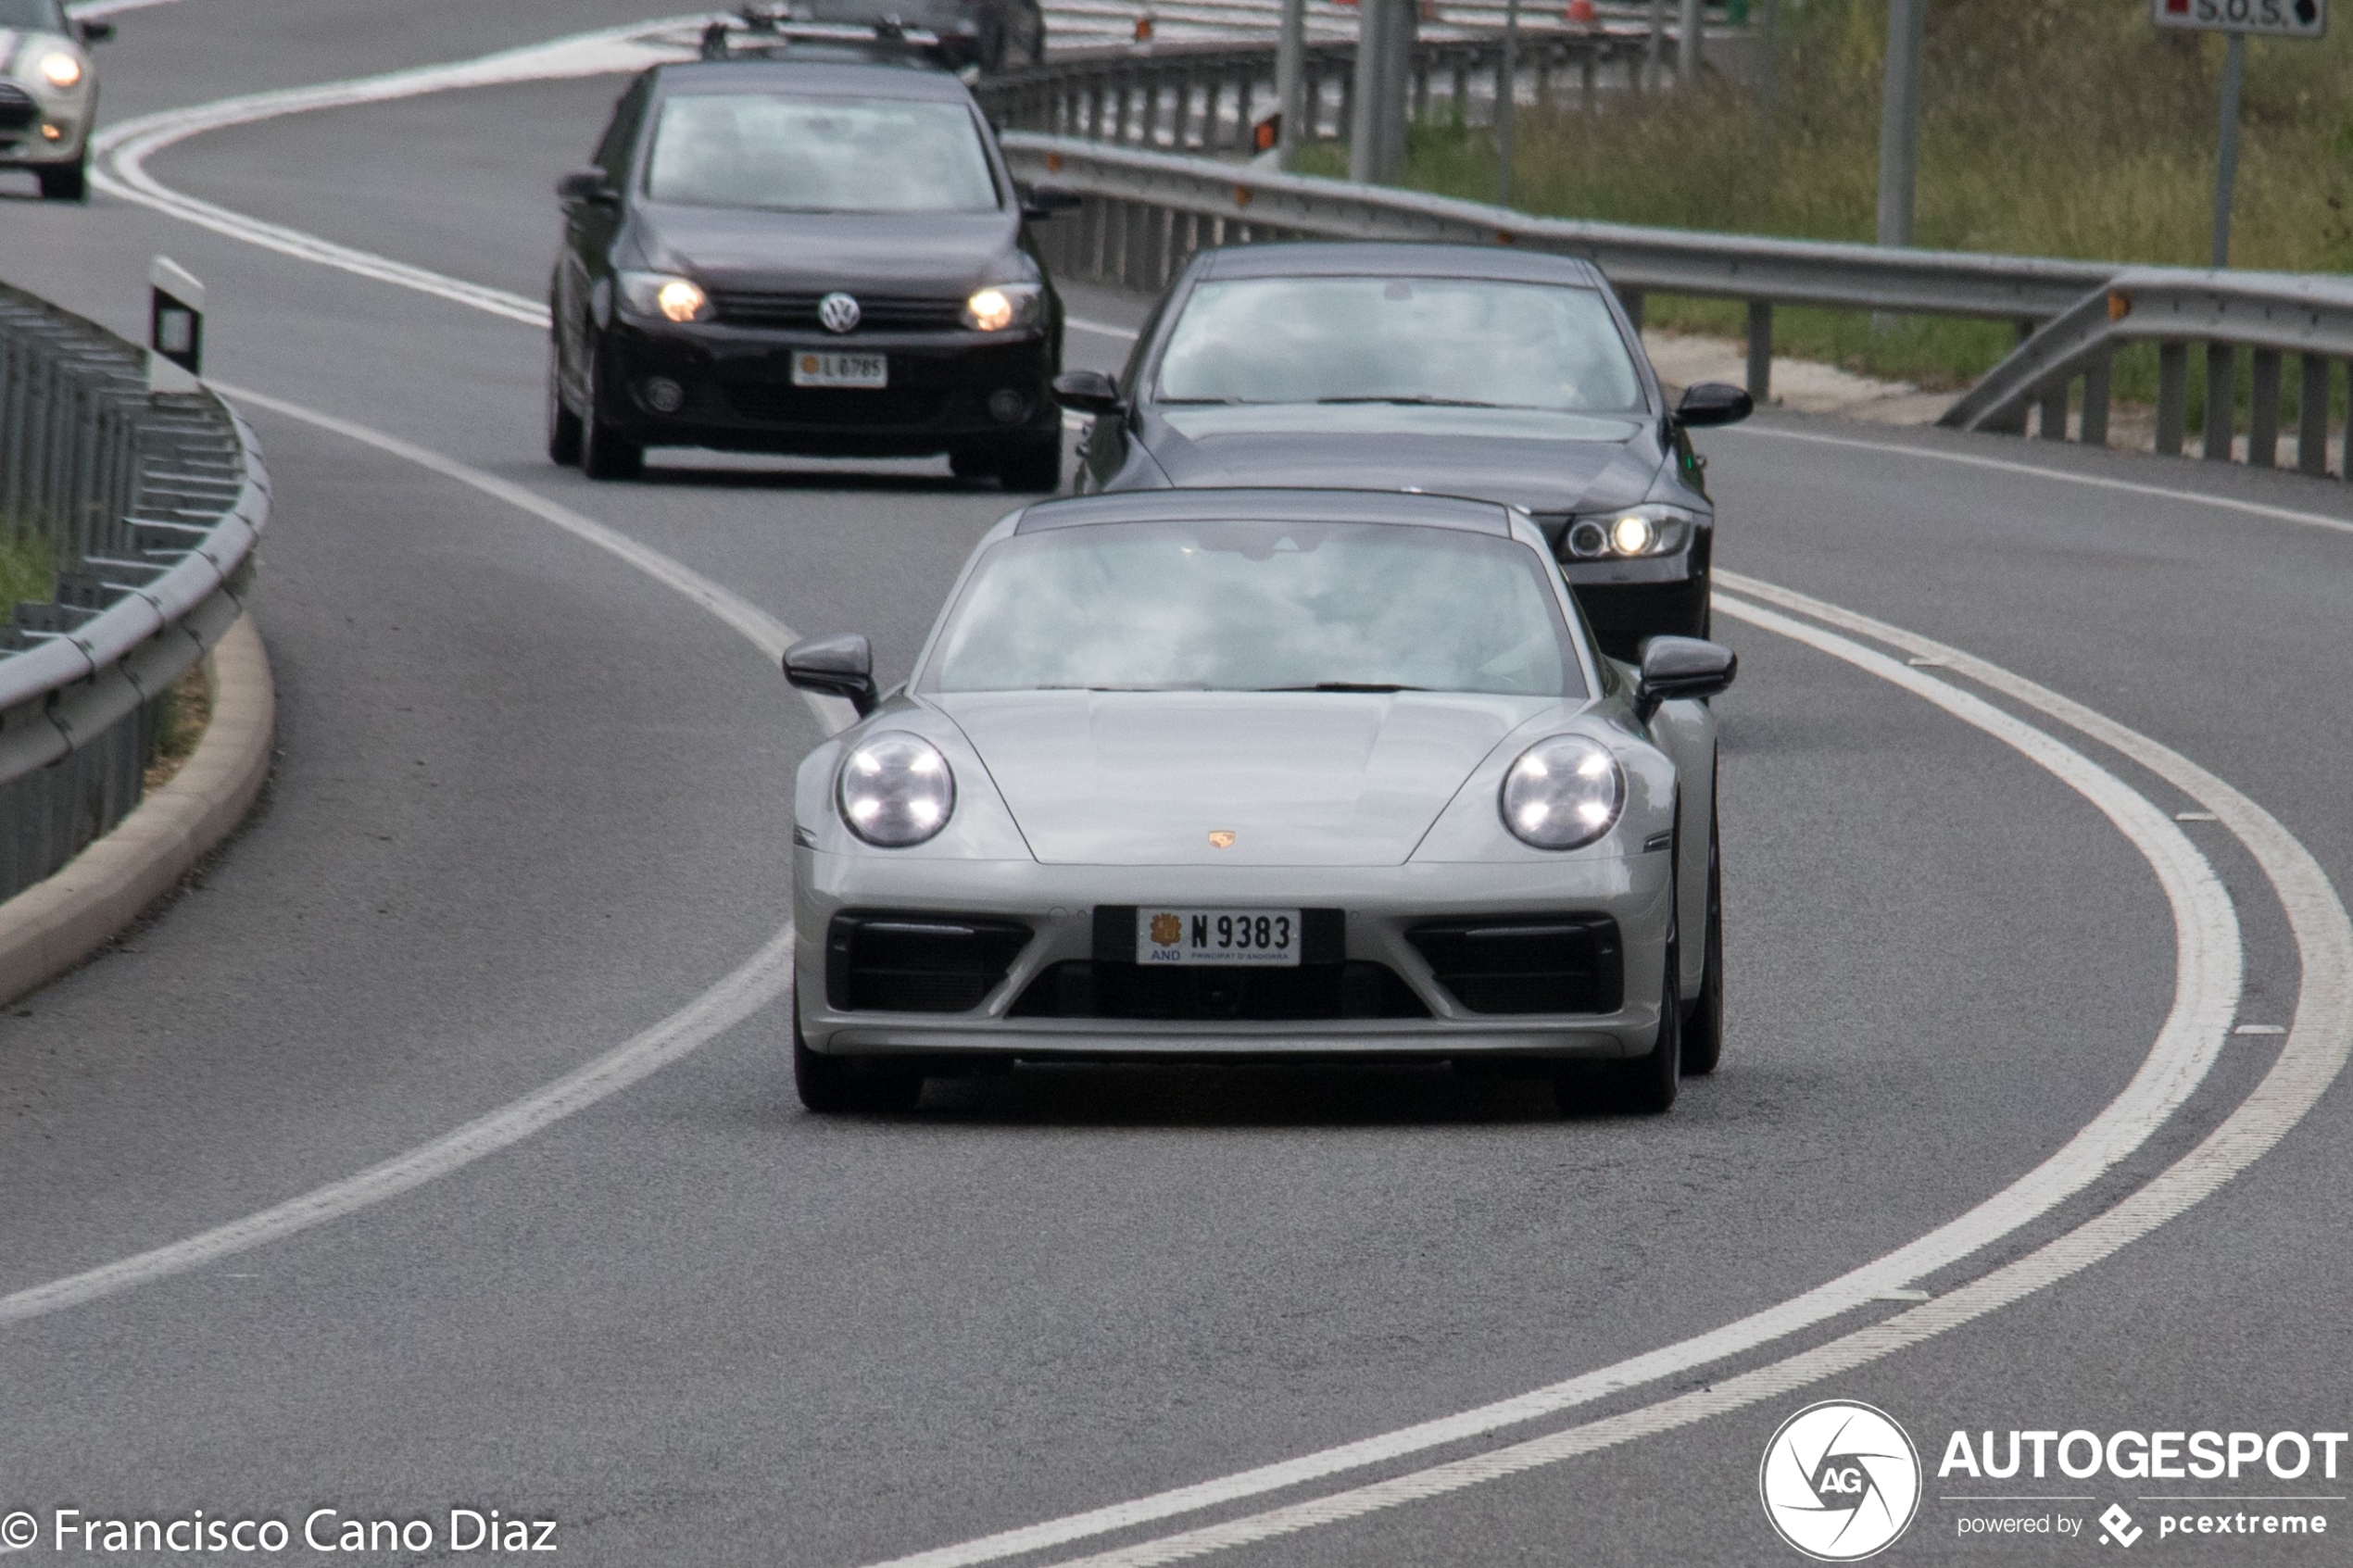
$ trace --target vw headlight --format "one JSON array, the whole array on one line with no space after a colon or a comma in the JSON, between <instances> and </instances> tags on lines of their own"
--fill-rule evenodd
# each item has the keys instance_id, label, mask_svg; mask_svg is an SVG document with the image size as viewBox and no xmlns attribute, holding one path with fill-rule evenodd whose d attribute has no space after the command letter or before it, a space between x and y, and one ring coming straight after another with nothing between
<instances>
[{"instance_id":1,"label":"vw headlight","mask_svg":"<svg viewBox=\"0 0 2353 1568\"><path fill-rule=\"evenodd\" d=\"M635 315L683 323L709 319L713 314L705 292L692 281L680 276L654 272L624 270L617 274L623 308Z\"/></svg>"},{"instance_id":2,"label":"vw headlight","mask_svg":"<svg viewBox=\"0 0 2353 1568\"><path fill-rule=\"evenodd\" d=\"M1534 847L1557 850L1579 847L1600 837L1617 821L1625 800L1623 771L1607 749L1593 740L1576 735L1557 735L1533 745L1514 762L1504 777L1499 805L1504 822L1515 835Z\"/></svg>"},{"instance_id":3,"label":"vw headlight","mask_svg":"<svg viewBox=\"0 0 2353 1568\"><path fill-rule=\"evenodd\" d=\"M70 89L81 82L84 74L84 69L80 59L69 53L60 51L49 54L41 59L38 68L41 77L51 86L60 89Z\"/></svg>"},{"instance_id":4,"label":"vw headlight","mask_svg":"<svg viewBox=\"0 0 2353 1568\"><path fill-rule=\"evenodd\" d=\"M1648 503L1574 518L1562 541L1567 558L1579 560L1667 556L1682 549L1696 525L1696 514L1673 505Z\"/></svg>"},{"instance_id":5,"label":"vw headlight","mask_svg":"<svg viewBox=\"0 0 2353 1568\"><path fill-rule=\"evenodd\" d=\"M1043 286L1038 282L991 284L974 293L965 303L961 320L967 328L988 332L996 332L1034 324L1042 314Z\"/></svg>"},{"instance_id":6,"label":"vw headlight","mask_svg":"<svg viewBox=\"0 0 2353 1568\"><path fill-rule=\"evenodd\" d=\"M955 787L951 771L943 756L925 740L906 732L888 731L869 735L851 749L844 760L837 784L837 805L845 822L857 836L877 847L902 847L925 842L942 830L954 808Z\"/></svg>"}]
</instances>

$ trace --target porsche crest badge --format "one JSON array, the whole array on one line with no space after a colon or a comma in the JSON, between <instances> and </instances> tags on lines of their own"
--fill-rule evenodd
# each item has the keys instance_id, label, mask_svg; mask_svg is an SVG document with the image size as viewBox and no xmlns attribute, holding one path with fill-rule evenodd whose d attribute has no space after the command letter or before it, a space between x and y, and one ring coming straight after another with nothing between
<instances>
[{"instance_id":1,"label":"porsche crest badge","mask_svg":"<svg viewBox=\"0 0 2353 1568\"><path fill-rule=\"evenodd\" d=\"M1181 919L1175 913L1161 913L1153 916L1150 925L1151 940L1155 947L1172 947L1182 938L1183 925Z\"/></svg>"},{"instance_id":2,"label":"porsche crest badge","mask_svg":"<svg viewBox=\"0 0 2353 1568\"><path fill-rule=\"evenodd\" d=\"M1237 839L1237 834L1232 830L1213 830L1208 833L1208 842L1214 848L1224 849L1232 847Z\"/></svg>"}]
</instances>

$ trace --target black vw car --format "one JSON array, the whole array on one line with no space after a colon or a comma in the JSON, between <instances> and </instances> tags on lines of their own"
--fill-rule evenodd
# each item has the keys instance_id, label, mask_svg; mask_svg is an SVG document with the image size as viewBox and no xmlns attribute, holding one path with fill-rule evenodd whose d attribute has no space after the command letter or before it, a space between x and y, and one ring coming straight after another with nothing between
<instances>
[{"instance_id":1,"label":"black vw car","mask_svg":"<svg viewBox=\"0 0 2353 1568\"><path fill-rule=\"evenodd\" d=\"M1061 416L1050 391L1063 349L1063 306L1029 243L1024 223L1045 213L1017 190L965 85L923 59L810 49L811 58L723 58L659 66L639 76L620 101L589 169L560 182L567 235L551 283L552 343L547 400L549 457L607 480L636 473L649 445L869 458L947 454L959 476L996 475L1012 490L1053 490L1061 478Z\"/></svg>"},{"instance_id":2,"label":"black vw car","mask_svg":"<svg viewBox=\"0 0 2353 1568\"><path fill-rule=\"evenodd\" d=\"M1648 634L1707 635L1714 511L1686 428L1731 422L1751 411L1746 393L1717 383L1692 386L1670 409L1632 326L1599 271L1580 259L1494 248L1435 245L1302 243L1236 246L1200 253L1155 308L1118 383L1096 371L1069 371L1055 385L1064 406L1096 417L1083 454L1080 489L1264 485L1401 489L1478 497L1526 508L1541 527L1606 651L1630 659Z\"/></svg>"}]
</instances>

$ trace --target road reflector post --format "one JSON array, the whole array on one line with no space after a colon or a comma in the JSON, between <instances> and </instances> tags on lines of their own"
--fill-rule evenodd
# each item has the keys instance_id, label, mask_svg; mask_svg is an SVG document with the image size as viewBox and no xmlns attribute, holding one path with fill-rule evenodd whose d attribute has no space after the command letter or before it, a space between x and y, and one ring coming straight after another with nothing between
<instances>
[{"instance_id":1,"label":"road reflector post","mask_svg":"<svg viewBox=\"0 0 2353 1568\"><path fill-rule=\"evenodd\" d=\"M157 256L151 261L149 386L154 392L188 392L196 390L202 371L203 325L206 294L204 283L166 257Z\"/></svg>"}]
</instances>

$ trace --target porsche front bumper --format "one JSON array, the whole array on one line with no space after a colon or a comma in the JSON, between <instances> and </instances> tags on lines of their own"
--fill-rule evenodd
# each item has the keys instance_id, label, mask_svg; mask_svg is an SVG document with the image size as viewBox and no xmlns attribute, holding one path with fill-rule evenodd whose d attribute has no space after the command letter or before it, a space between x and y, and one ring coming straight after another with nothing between
<instances>
[{"instance_id":1,"label":"porsche front bumper","mask_svg":"<svg viewBox=\"0 0 2353 1568\"><path fill-rule=\"evenodd\" d=\"M1366 867L1050 866L1029 861L964 861L876 854L834 854L797 848L797 1005L806 1043L821 1054L936 1058L1258 1058L1439 1059L1479 1056L1610 1059L1643 1054L1655 1041L1672 902L1669 853L1566 858L1552 861ZM1385 993L1395 1003L1366 1016L1056 1016L1038 1003L1063 972L1123 956L1099 942L1097 910L1157 904L1337 911L1342 961L1362 998ZM1582 922L1612 930L1618 985L1606 989L1608 1010L1548 1013L1476 1010L1438 972L1416 937L1435 926L1476 925L1480 931ZM862 918L989 923L1019 948L966 1011L901 1010L846 1004L830 943L839 918Z\"/></svg>"}]
</instances>

